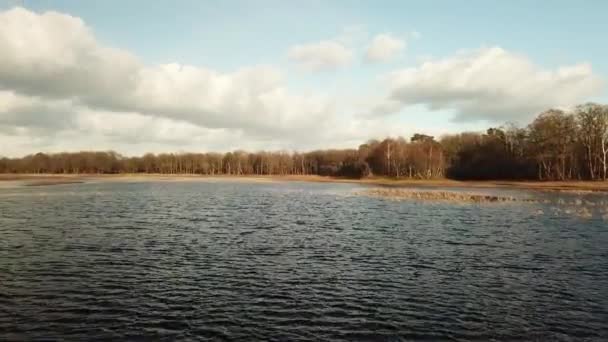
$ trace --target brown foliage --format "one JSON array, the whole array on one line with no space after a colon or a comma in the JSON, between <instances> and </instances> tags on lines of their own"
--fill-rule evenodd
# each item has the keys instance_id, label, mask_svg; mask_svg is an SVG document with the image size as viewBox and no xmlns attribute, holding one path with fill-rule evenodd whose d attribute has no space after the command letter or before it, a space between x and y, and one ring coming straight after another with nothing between
<instances>
[{"instance_id":1,"label":"brown foliage","mask_svg":"<svg viewBox=\"0 0 608 342\"><path fill-rule=\"evenodd\" d=\"M304 153L276 152L254 152L236 151L225 153L178 153L146 154L140 157L124 157L114 152L85 152L49 154L39 153L19 158L0 158L0 173L108 174L127 173L226 175L316 175L361 178L372 175L399 178L422 179L447 178L466 179L592 180L608 178L608 106L593 104L585 104L570 112L554 109L543 112L526 128L518 128L513 125L501 128L489 128L485 134L475 133L465 133L444 136L438 141L429 135L415 134L408 143L404 138L387 138L381 141L373 140L361 145L357 149L321 150Z\"/></svg>"}]
</instances>

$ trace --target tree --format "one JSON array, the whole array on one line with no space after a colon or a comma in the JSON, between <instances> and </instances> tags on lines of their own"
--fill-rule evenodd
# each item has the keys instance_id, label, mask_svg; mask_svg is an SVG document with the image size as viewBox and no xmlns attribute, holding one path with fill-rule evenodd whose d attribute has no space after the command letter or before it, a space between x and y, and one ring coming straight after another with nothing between
<instances>
[{"instance_id":1,"label":"tree","mask_svg":"<svg viewBox=\"0 0 608 342\"><path fill-rule=\"evenodd\" d=\"M578 133L575 119L573 115L568 114L561 110L552 109L540 114L529 127L531 140L534 147L534 153L538 162L539 179L551 179L564 180L571 177L572 171L571 149L573 148Z\"/></svg>"},{"instance_id":2,"label":"tree","mask_svg":"<svg viewBox=\"0 0 608 342\"><path fill-rule=\"evenodd\" d=\"M608 129L607 108L608 107L592 103L588 103L577 107L576 110L580 133L580 138L586 152L586 157L588 172L590 179L596 179L601 174L602 179L606 180L606 171L607 167L606 163L607 147L607 142L608 138L606 137ZM601 163L601 171L599 166Z\"/></svg>"},{"instance_id":3,"label":"tree","mask_svg":"<svg viewBox=\"0 0 608 342\"><path fill-rule=\"evenodd\" d=\"M252 153L240 150L223 153L176 153L146 154L140 157L124 157L114 151L84 151L72 153L37 153L18 158L0 158L0 173L146 173L219 175L267 175L310 174L359 178L372 176L405 177L421 179L443 177L462 179L519 179L542 180L569 180L573 179L608 180L608 106L590 103L578 106L572 111L551 109L539 114L526 128L520 128L512 124L490 128L485 132L468 132L444 136L437 142L434 137L418 133L413 135L409 141L402 137L388 138L381 140L370 140L354 149L336 149L318 150L304 153L281 151L270 152L264 151Z\"/></svg>"}]
</instances>

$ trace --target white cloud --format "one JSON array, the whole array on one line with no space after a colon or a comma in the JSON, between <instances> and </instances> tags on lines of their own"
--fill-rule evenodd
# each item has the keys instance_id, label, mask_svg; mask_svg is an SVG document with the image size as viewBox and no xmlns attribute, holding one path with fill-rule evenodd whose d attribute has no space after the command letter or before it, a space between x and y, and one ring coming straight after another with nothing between
<instances>
[{"instance_id":1,"label":"white cloud","mask_svg":"<svg viewBox=\"0 0 608 342\"><path fill-rule=\"evenodd\" d=\"M395 57L405 49L406 45L405 41L397 38L389 34L380 34L375 36L372 40L366 51L366 60L370 62L387 62Z\"/></svg>"},{"instance_id":2,"label":"white cloud","mask_svg":"<svg viewBox=\"0 0 608 342\"><path fill-rule=\"evenodd\" d=\"M47 12L40 15L21 8L17 8L0 13L0 51L0 86L31 95L43 95L49 97L70 97L76 94L83 99L92 101L118 93L133 86L140 64L135 57L126 52L99 45L90 31L80 19L56 12Z\"/></svg>"},{"instance_id":3,"label":"white cloud","mask_svg":"<svg viewBox=\"0 0 608 342\"><path fill-rule=\"evenodd\" d=\"M294 46L289 49L288 54L288 58L292 61L296 63L302 68L309 71L317 71L334 70L349 65L353 58L353 52L342 44L335 41L328 40L319 42Z\"/></svg>"},{"instance_id":4,"label":"white cloud","mask_svg":"<svg viewBox=\"0 0 608 342\"><path fill-rule=\"evenodd\" d=\"M509 52L497 46L468 52L461 52L454 56L439 60L425 62L417 67L403 69L393 73L387 77L390 95L386 100L390 102L398 101L403 105L423 104L432 110L447 109L455 111L455 120L460 121L487 120L497 122L512 120L527 119L545 109L557 106L569 106L585 100L601 91L603 82L593 73L590 65L585 63L560 67L554 70L545 70L535 65L525 56Z\"/></svg>"},{"instance_id":5,"label":"white cloud","mask_svg":"<svg viewBox=\"0 0 608 342\"><path fill-rule=\"evenodd\" d=\"M68 100L50 100L17 94L11 91L0 91L0 130L7 132L18 132L22 129L27 128L36 129L39 134L47 134L51 131L68 127L74 118L74 112L72 107L72 103Z\"/></svg>"},{"instance_id":6,"label":"white cloud","mask_svg":"<svg viewBox=\"0 0 608 342\"><path fill-rule=\"evenodd\" d=\"M177 64L145 65L139 58L125 51L104 46L97 41L88 27L78 18L55 12L38 14L20 7L0 13L0 89L7 89L27 96L55 101L71 101L76 106L116 112L130 112L182 121L208 128L238 129L252 135L262 136L266 135L289 134L291 130L314 126L328 116L332 106L331 102L320 96L302 96L290 93L283 84L281 71L273 67L259 66L244 68L228 73L222 73L211 69Z\"/></svg>"},{"instance_id":7,"label":"white cloud","mask_svg":"<svg viewBox=\"0 0 608 342\"><path fill-rule=\"evenodd\" d=\"M101 44L81 19L57 12L37 13L21 8L0 12L0 134L1 154L14 156L32 152L91 149L99 150L112 149L129 154L138 154L149 151L226 151L238 148L251 149L306 149L336 147L353 147L369 138L410 133L418 129L386 115L409 105L421 104L433 109L453 109L461 120L496 118L502 121L504 116L585 100L600 87L589 65L583 64L546 71L535 66L525 58L499 49L484 49L439 60L426 61L418 67L400 70L386 77L386 89L370 117L362 118L351 115L373 106L357 104L364 96L353 97L336 90L330 94L296 93L287 87L282 70L271 66L250 66L223 73L211 68L173 63L154 65L146 64L135 54ZM290 52L290 58L308 70L328 70L352 63L353 55L347 42L334 40L295 47ZM379 89L371 85L359 91L376 99Z\"/></svg>"}]
</instances>

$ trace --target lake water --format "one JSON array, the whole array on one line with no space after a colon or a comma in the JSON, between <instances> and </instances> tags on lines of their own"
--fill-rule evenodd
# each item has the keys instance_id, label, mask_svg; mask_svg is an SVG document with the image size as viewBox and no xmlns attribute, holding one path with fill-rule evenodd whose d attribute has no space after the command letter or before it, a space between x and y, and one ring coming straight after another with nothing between
<instances>
[{"instance_id":1,"label":"lake water","mask_svg":"<svg viewBox=\"0 0 608 342\"><path fill-rule=\"evenodd\" d=\"M54 339L59 340L267 340L286 341L309 340L358 340L381 341L424 340L608 340L608 222L602 218L602 208L594 207L592 218L583 218L545 204L521 202L501 204L420 203L413 201L397 201L353 195L363 187L354 184L206 182L91 183L38 187L0 187L0 340ZM580 196L508 191L512 195L571 200ZM607 199L600 195L589 195L589 202Z\"/></svg>"}]
</instances>

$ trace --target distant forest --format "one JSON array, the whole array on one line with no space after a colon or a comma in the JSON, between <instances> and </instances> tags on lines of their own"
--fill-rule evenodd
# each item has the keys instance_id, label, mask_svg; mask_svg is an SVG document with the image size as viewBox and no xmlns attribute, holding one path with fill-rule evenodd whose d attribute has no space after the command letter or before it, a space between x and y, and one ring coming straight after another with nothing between
<instances>
[{"instance_id":1,"label":"distant forest","mask_svg":"<svg viewBox=\"0 0 608 342\"><path fill-rule=\"evenodd\" d=\"M304 153L276 152L252 152L236 151L222 154L212 153L146 154L140 157L124 157L115 152L86 152L49 154L39 153L19 158L0 158L0 173L73 173L102 174L135 173L224 175L317 175L360 178L374 176L421 179L442 178L481 180L606 180L608 168L608 105L584 104L568 112L552 109L539 114L533 122L524 128L508 125L498 128L490 128L484 133L464 133L443 136L438 139L428 135L416 134L408 140L401 138L369 141L355 149L337 149L321 150Z\"/></svg>"}]
</instances>

